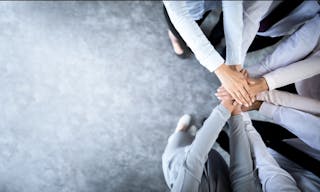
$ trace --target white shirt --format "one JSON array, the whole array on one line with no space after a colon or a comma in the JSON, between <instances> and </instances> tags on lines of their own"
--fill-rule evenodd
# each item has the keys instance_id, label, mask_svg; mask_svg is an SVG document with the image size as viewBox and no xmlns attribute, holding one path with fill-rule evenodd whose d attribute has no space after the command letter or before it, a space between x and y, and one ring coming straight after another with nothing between
<instances>
[{"instance_id":1,"label":"white shirt","mask_svg":"<svg viewBox=\"0 0 320 192\"><path fill-rule=\"evenodd\" d=\"M195 21L195 20L199 19L199 15L204 13L209 7L213 10L215 4L210 4L210 1L163 1L171 21L181 36L193 52L201 64L211 72L212 72L225 62L224 60L214 48L209 41ZM226 40L227 53L226 64L241 64L241 52L242 38L243 18L242 20L243 12L243 8L242 1L222 1L222 8L224 16L224 29ZM219 7L215 8L219 10Z\"/></svg>"}]
</instances>

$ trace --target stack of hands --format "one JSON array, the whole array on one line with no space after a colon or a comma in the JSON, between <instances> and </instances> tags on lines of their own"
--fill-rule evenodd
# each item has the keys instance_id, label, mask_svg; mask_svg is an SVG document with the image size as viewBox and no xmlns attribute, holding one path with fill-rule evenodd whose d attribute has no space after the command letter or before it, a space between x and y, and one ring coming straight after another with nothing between
<instances>
[{"instance_id":1,"label":"stack of hands","mask_svg":"<svg viewBox=\"0 0 320 192\"><path fill-rule=\"evenodd\" d=\"M230 112L235 113L241 113L241 107L243 111L253 110L260 106L262 102L256 101L256 95L261 92L269 90L267 83L263 77L256 79L250 78L248 72L244 69L241 68L241 65L236 65L230 66L223 64L218 68L215 72L222 84L222 86L218 88L216 95L218 99L222 101L222 103Z\"/></svg>"}]
</instances>

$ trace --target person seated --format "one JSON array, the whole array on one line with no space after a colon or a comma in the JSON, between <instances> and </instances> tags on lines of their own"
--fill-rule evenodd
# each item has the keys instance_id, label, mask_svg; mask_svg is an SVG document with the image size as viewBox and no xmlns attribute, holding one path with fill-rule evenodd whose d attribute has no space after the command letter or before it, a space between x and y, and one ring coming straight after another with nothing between
<instances>
[{"instance_id":1,"label":"person seated","mask_svg":"<svg viewBox=\"0 0 320 192\"><path fill-rule=\"evenodd\" d=\"M253 127L250 119L247 114L241 113L241 106L237 104L233 99L224 99L212 112L194 137L189 132L190 127L195 128L191 124L191 118L188 114L181 117L177 125L175 132L169 137L168 142L162 157L162 166L166 182L171 191L269 191L300 191L291 175L281 168L268 152L260 136ZM212 147L227 120L230 127L230 170L222 157Z\"/></svg>"}]
</instances>

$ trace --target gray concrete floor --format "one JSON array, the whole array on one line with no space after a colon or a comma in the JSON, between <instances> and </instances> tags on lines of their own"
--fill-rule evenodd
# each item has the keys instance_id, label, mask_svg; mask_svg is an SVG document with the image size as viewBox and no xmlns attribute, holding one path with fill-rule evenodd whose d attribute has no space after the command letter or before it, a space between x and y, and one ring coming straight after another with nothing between
<instances>
[{"instance_id":1,"label":"gray concrete floor","mask_svg":"<svg viewBox=\"0 0 320 192\"><path fill-rule=\"evenodd\" d=\"M196 125L211 111L217 102L213 94L217 86L218 80L198 63L194 57L187 60L181 60L174 55L169 42L160 2L109 2L0 2L0 174L0 192L82 192L123 191L167 191L161 168L161 156L169 135L173 130L179 117L185 113L196 114Z\"/></svg>"}]
</instances>

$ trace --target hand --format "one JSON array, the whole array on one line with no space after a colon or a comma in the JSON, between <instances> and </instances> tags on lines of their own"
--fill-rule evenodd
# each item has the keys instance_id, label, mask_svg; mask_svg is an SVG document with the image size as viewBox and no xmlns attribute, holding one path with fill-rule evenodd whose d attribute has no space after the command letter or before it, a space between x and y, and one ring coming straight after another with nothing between
<instances>
[{"instance_id":1,"label":"hand","mask_svg":"<svg viewBox=\"0 0 320 192\"><path fill-rule=\"evenodd\" d=\"M241 105L238 104L226 90L226 89L221 86L217 89L217 93L215 94L220 101L221 99L221 104L228 109L231 114L232 115L236 115L241 113Z\"/></svg>"},{"instance_id":2,"label":"hand","mask_svg":"<svg viewBox=\"0 0 320 192\"><path fill-rule=\"evenodd\" d=\"M254 110L259 110L263 102L264 101L258 101L258 100L254 102L252 106L248 107L242 106L241 109L243 112Z\"/></svg>"},{"instance_id":3,"label":"hand","mask_svg":"<svg viewBox=\"0 0 320 192\"><path fill-rule=\"evenodd\" d=\"M264 77L263 77L256 79L252 79L248 78L248 80L250 88L250 96L251 98L255 98L256 95L261 92L269 90L268 84L267 83Z\"/></svg>"},{"instance_id":4,"label":"hand","mask_svg":"<svg viewBox=\"0 0 320 192\"><path fill-rule=\"evenodd\" d=\"M224 64L217 68L215 72L221 82L223 86L230 94L239 104L249 106L251 105L253 100L250 96L250 88L245 77L242 73L235 70Z\"/></svg>"}]
</instances>

